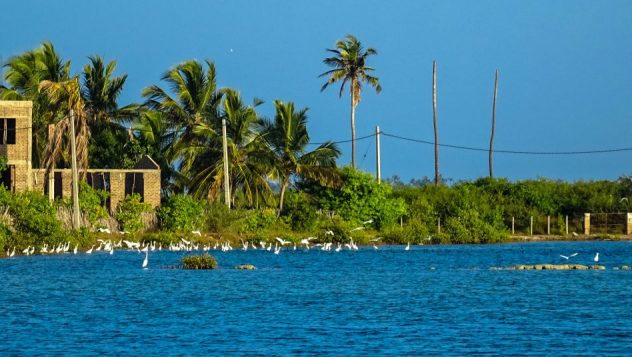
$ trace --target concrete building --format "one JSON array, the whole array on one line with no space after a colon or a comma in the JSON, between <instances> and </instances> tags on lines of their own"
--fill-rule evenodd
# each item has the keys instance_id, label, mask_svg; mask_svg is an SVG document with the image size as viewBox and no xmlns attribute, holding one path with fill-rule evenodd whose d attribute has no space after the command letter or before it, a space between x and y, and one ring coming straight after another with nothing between
<instances>
[{"instance_id":1,"label":"concrete building","mask_svg":"<svg viewBox=\"0 0 632 357\"><path fill-rule=\"evenodd\" d=\"M1 173L0 183L13 192L32 190L42 192L52 198L60 198L71 197L72 183L71 169L55 169L49 180L45 180L45 169L32 168L32 101L0 101L0 156L4 156L7 160L7 169ZM160 206L160 167L149 156L145 156L131 169L101 169L89 168L86 173L85 179L92 187L109 191L110 198L106 205L112 211L125 196L134 193L140 194L143 201L154 207Z\"/></svg>"}]
</instances>

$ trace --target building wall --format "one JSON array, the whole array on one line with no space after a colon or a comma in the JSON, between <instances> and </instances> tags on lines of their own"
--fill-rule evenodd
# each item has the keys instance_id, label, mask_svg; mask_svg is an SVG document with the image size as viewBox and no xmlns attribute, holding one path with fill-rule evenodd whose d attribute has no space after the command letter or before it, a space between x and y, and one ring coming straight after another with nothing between
<instances>
[{"instance_id":1,"label":"building wall","mask_svg":"<svg viewBox=\"0 0 632 357\"><path fill-rule=\"evenodd\" d=\"M15 167L15 172L13 176L12 188L19 192L32 188L31 170L32 166L31 159L32 133L32 102L28 101L0 101L0 118L7 119L16 119L16 136L15 144L10 144L0 145L0 155L7 157L7 165Z\"/></svg>"},{"instance_id":2,"label":"building wall","mask_svg":"<svg viewBox=\"0 0 632 357\"><path fill-rule=\"evenodd\" d=\"M32 101L0 101L0 118L11 119L16 119L16 143L9 145L0 145L0 155L7 157L7 164L13 166L12 188L18 191L32 190L45 193L45 169L33 169L31 160L32 134ZM88 172L105 172L110 173L111 210L115 210L119 202L125 198L125 173L142 173L144 180L144 189L143 193L144 201L155 207L160 206L160 171L156 163L148 157L142 160L148 166L137 169L126 170L112 169L103 170L99 169L88 169ZM72 197L72 174L70 169L55 169L54 172L60 172L62 176L62 197ZM54 187L54 182L50 181L51 191ZM148 169L155 165L156 169Z\"/></svg>"}]
</instances>

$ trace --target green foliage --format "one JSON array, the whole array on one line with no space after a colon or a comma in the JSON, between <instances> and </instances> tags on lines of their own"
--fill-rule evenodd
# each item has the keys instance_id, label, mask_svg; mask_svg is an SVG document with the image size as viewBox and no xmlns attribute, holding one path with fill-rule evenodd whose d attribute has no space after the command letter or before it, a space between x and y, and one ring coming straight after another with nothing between
<instances>
[{"instance_id":1,"label":"green foliage","mask_svg":"<svg viewBox=\"0 0 632 357\"><path fill-rule=\"evenodd\" d=\"M166 200L158 210L158 215L160 219L162 228L171 231L183 231L200 230L203 219L204 207L203 203L188 195L172 195Z\"/></svg>"},{"instance_id":2,"label":"green foliage","mask_svg":"<svg viewBox=\"0 0 632 357\"><path fill-rule=\"evenodd\" d=\"M256 232L267 229L277 222L277 215L275 210L271 209L265 209L261 210L254 210L249 213L245 219L239 232L247 233L251 233Z\"/></svg>"},{"instance_id":3,"label":"green foliage","mask_svg":"<svg viewBox=\"0 0 632 357\"><path fill-rule=\"evenodd\" d=\"M217 269L218 265L216 260L214 257L207 254L202 255L194 255L186 256L182 258L181 263L183 269L200 270Z\"/></svg>"},{"instance_id":4,"label":"green foliage","mask_svg":"<svg viewBox=\"0 0 632 357\"><path fill-rule=\"evenodd\" d=\"M109 192L92 188L87 182L81 180L79 190L79 199L80 209L84 216L87 217L88 221L93 225L100 219L108 218L108 213L105 205L107 200L110 195Z\"/></svg>"},{"instance_id":5,"label":"green foliage","mask_svg":"<svg viewBox=\"0 0 632 357\"><path fill-rule=\"evenodd\" d=\"M282 215L285 222L295 231L309 231L315 228L318 218L315 207L311 203L308 196L304 193L292 191L287 193L284 209Z\"/></svg>"},{"instance_id":6,"label":"green foliage","mask_svg":"<svg viewBox=\"0 0 632 357\"><path fill-rule=\"evenodd\" d=\"M403 199L392 196L392 188L387 184L378 183L370 174L357 171L347 166L340 170L343 184L338 188L311 188L315 192L319 207L326 211L333 211L345 220L357 225L368 220L373 220L372 225L379 229L395 224L401 216L405 214L407 210L406 204Z\"/></svg>"},{"instance_id":7,"label":"green foliage","mask_svg":"<svg viewBox=\"0 0 632 357\"><path fill-rule=\"evenodd\" d=\"M30 245L42 243L54 244L59 242L62 235L61 224L56 218L56 212L50 203L47 197L40 193L30 191L14 194L0 186L0 207L4 207L11 218L12 224L12 228L15 233L15 237L8 238L5 234L5 241L11 239L16 240L18 236L22 238L19 240Z\"/></svg>"},{"instance_id":8,"label":"green foliage","mask_svg":"<svg viewBox=\"0 0 632 357\"><path fill-rule=\"evenodd\" d=\"M127 231L132 233L137 232L144 228L144 225L142 221L142 215L145 213L151 212L151 208L149 204L141 202L141 197L139 194L127 195L124 200L119 203L116 212L116 219L119 223L122 230Z\"/></svg>"},{"instance_id":9,"label":"green foliage","mask_svg":"<svg viewBox=\"0 0 632 357\"><path fill-rule=\"evenodd\" d=\"M207 204L206 208L205 219L206 227L209 231L214 232L220 232L224 230L233 225L236 221L240 219L242 215L242 211L233 211L229 210L227 206L223 203L217 202Z\"/></svg>"}]
</instances>

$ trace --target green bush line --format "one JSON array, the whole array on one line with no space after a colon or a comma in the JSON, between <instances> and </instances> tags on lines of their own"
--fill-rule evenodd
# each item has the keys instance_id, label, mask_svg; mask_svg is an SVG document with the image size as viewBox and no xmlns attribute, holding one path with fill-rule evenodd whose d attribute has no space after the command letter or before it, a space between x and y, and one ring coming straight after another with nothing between
<instances>
[{"instance_id":1,"label":"green bush line","mask_svg":"<svg viewBox=\"0 0 632 357\"><path fill-rule=\"evenodd\" d=\"M312 236L316 238L313 242L348 242L351 237L359 244L371 244L374 237L381 237L377 244L460 244L505 242L512 240L508 218L551 215L556 219L551 233L561 235L565 232L563 216L580 217L586 212L632 212L627 197L632 197L632 181L627 176L615 181L566 182L543 179L514 182L503 179L481 179L436 187L432 185L404 185L396 181L379 184L369 174L344 168L340 169L343 184L336 188L324 187L310 181L299 181L286 195L286 204L280 216L274 206L255 209L240 208L229 210L221 203L196 200L186 195L172 195L164 199L162 206L155 211L158 221L156 227L147 227L141 219L142 214L152 211L138 196L128 196L116 209L113 218L103 208L107 195L86 185L81 186L81 214L96 228L102 219L116 219L119 230L131 233L127 235L97 233L88 228L77 230L68 229L57 217L57 209L68 205L67 200L50 204L47 197L36 192L12 193L0 187L0 252L15 248L19 252L30 245L39 249L45 245L51 247L68 242L84 251L97 243L97 239L154 241L166 247L171 243L177 244L182 238L206 244L229 241L236 247L242 242L275 241L276 236L298 244L302 238ZM600 235L605 239L617 238L611 235ZM441 232L436 225L441 220Z\"/></svg>"}]
</instances>

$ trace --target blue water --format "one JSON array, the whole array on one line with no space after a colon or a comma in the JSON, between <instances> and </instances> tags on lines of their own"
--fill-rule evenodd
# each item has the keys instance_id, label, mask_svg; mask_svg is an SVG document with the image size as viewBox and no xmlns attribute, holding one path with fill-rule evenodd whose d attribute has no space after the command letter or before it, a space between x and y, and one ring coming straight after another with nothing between
<instances>
[{"instance_id":1,"label":"blue water","mask_svg":"<svg viewBox=\"0 0 632 357\"><path fill-rule=\"evenodd\" d=\"M409 252L398 246L384 247L375 252L371 247L352 252L284 251L278 255L260 251L214 252L222 269L213 271L189 271L169 269L185 253L151 252L147 271L140 268L144 255L121 251L114 254L38 256L0 259L0 355L102 355L394 355L632 355L632 271L495 271L488 267L535 263L564 263L558 254L580 253L570 262L591 264L595 252L600 251L601 263L609 268L623 264L632 265L632 242L560 242L474 246L413 246ZM231 267L245 263L257 265L257 271L236 271Z\"/></svg>"}]
</instances>

